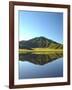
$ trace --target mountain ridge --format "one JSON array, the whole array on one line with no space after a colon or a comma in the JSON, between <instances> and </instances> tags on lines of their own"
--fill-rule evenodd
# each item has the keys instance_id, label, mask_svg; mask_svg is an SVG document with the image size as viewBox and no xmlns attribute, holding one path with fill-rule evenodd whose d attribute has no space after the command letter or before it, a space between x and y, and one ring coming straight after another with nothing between
<instances>
[{"instance_id":1,"label":"mountain ridge","mask_svg":"<svg viewBox=\"0 0 72 90\"><path fill-rule=\"evenodd\" d=\"M22 49L26 49L39 48L51 48L58 49L56 48L62 49L63 47L63 45L57 42L42 36L38 37L36 37L29 40L25 40L19 41L19 48Z\"/></svg>"}]
</instances>

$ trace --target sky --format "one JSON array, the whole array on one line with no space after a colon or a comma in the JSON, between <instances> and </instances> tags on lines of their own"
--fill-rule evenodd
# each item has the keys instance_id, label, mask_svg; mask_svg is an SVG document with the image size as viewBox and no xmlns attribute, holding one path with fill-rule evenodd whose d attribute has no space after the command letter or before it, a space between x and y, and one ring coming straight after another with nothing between
<instances>
[{"instance_id":1,"label":"sky","mask_svg":"<svg viewBox=\"0 0 72 90\"><path fill-rule=\"evenodd\" d=\"M18 16L19 22L18 20L19 24L18 23L19 27L19 41L23 40L27 40L37 37L43 36L47 38L55 41L61 43L63 43L63 13L59 12L50 12L36 11L28 11L20 10L18 15L20 16Z\"/></svg>"}]
</instances>

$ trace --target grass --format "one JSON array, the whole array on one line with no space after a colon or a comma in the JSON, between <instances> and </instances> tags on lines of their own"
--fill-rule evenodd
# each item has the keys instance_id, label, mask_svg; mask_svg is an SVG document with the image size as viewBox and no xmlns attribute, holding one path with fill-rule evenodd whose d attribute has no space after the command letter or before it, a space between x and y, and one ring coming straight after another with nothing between
<instances>
[{"instance_id":1,"label":"grass","mask_svg":"<svg viewBox=\"0 0 72 90\"><path fill-rule=\"evenodd\" d=\"M32 48L32 50L24 49L19 49L19 54L24 54L28 53L35 54L49 54L50 52L50 54L55 52L59 53L58 52L60 53L61 52L62 54L63 50L64 49L56 49L44 48Z\"/></svg>"}]
</instances>

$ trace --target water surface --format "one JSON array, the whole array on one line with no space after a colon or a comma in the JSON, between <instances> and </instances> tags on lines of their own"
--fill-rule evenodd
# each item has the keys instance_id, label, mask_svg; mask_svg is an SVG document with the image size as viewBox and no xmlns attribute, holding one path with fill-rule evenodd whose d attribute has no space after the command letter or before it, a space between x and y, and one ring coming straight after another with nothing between
<instances>
[{"instance_id":1,"label":"water surface","mask_svg":"<svg viewBox=\"0 0 72 90\"><path fill-rule=\"evenodd\" d=\"M50 54L20 54L19 57L20 61L19 59L19 79L27 79L32 78L30 79L35 78L46 78L50 77L48 78L52 77L50 78L55 77L62 77L63 75L63 62L62 53L54 53Z\"/></svg>"}]
</instances>

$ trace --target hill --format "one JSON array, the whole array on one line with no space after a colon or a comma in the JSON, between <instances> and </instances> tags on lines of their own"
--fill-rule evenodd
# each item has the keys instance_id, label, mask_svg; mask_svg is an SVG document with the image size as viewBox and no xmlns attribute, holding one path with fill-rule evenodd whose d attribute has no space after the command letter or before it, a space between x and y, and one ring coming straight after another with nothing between
<instances>
[{"instance_id":1,"label":"hill","mask_svg":"<svg viewBox=\"0 0 72 90\"><path fill-rule=\"evenodd\" d=\"M35 37L37 38L33 38L29 40L25 41L26 40L22 41L19 41L19 48L22 49L28 49L32 50L32 48L45 48L58 49L62 49L63 47L63 45L52 40L48 39L44 37Z\"/></svg>"}]
</instances>

